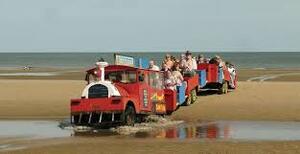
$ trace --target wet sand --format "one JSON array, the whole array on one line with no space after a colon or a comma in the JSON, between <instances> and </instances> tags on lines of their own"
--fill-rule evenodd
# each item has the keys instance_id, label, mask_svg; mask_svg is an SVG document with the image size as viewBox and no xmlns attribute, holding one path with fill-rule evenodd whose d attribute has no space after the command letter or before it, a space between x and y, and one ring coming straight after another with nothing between
<instances>
[{"instance_id":1,"label":"wet sand","mask_svg":"<svg viewBox=\"0 0 300 154\"><path fill-rule=\"evenodd\" d=\"M182 107L176 112L172 115L173 118L178 119L182 119L188 121L193 121L198 120L202 121L213 120L266 120L289 121L300 121L300 106L299 102L300 98L300 82L238 82L238 89L225 95L210 95L214 92L208 92L202 93L203 97L199 96L198 98L198 102L188 107Z\"/></svg>"},{"instance_id":2,"label":"wet sand","mask_svg":"<svg viewBox=\"0 0 300 154\"><path fill-rule=\"evenodd\" d=\"M100 138L81 138L59 139L51 140L33 141L25 143L25 146L31 146L27 149L23 149L16 151L7 151L7 153L67 153L113 153L117 154L122 153L130 154L149 153L167 153L165 154L174 153L242 153L290 153L292 154L300 152L300 142L239 142L231 141L227 142L219 141L208 141L188 140L182 141L178 140L142 139L131 139L106 137Z\"/></svg>"},{"instance_id":3,"label":"wet sand","mask_svg":"<svg viewBox=\"0 0 300 154\"><path fill-rule=\"evenodd\" d=\"M238 83L238 90L229 93L225 95L218 95L211 92L203 92L198 98L198 102L188 107L182 106L170 118L188 121L244 120L300 121L300 81L300 76L296 75L286 76L281 76L271 80L277 82L246 82L249 78L266 75L283 74L297 72L293 70L240 70L239 78L244 81ZM168 140L160 139L135 139L104 137L98 138L73 137L69 138L44 140L28 140L0 139L0 144L15 144L29 147L27 149L12 151L15 153L116 153L219 153L300 153L300 142L296 141L265 142L235 141L221 141L215 140L201 141L194 139L184 140L172 139ZM85 85L85 81L80 80L85 77L77 73L76 77L71 75L54 77L44 77L40 78L32 77L0 77L0 119L60 119L68 117L69 113L69 103L70 98L80 97L82 89Z\"/></svg>"}]
</instances>

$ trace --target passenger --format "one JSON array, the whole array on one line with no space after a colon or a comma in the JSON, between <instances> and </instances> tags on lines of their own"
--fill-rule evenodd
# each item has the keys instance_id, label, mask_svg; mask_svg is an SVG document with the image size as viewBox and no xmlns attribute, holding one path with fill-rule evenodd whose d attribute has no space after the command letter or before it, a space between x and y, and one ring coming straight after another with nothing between
<instances>
[{"instance_id":1,"label":"passenger","mask_svg":"<svg viewBox=\"0 0 300 154\"><path fill-rule=\"evenodd\" d=\"M227 68L230 74L230 79L231 79L229 83L229 85L232 87L230 88L235 88L235 84L234 81L236 77L236 71L234 65L230 63L227 63L228 67Z\"/></svg>"},{"instance_id":2,"label":"passenger","mask_svg":"<svg viewBox=\"0 0 300 154\"><path fill-rule=\"evenodd\" d=\"M192 69L195 70L197 70L197 62L196 57L194 57L192 58L193 64Z\"/></svg>"},{"instance_id":3,"label":"passenger","mask_svg":"<svg viewBox=\"0 0 300 154\"><path fill-rule=\"evenodd\" d=\"M172 71L172 75L174 76L176 83L177 86L181 86L183 81L184 81L184 79L181 73L181 70L179 66L180 66L179 63L175 63Z\"/></svg>"},{"instance_id":4,"label":"passenger","mask_svg":"<svg viewBox=\"0 0 300 154\"><path fill-rule=\"evenodd\" d=\"M157 65L156 66L154 60L150 60L149 63L149 68L150 70L159 71L160 69Z\"/></svg>"},{"instance_id":5,"label":"passenger","mask_svg":"<svg viewBox=\"0 0 300 154\"><path fill-rule=\"evenodd\" d=\"M173 62L174 65L177 60L175 56L171 56L171 59Z\"/></svg>"},{"instance_id":6,"label":"passenger","mask_svg":"<svg viewBox=\"0 0 300 154\"><path fill-rule=\"evenodd\" d=\"M169 70L165 72L165 82L164 80L165 83L164 84L166 89L176 90L176 82L170 70Z\"/></svg>"},{"instance_id":7,"label":"passenger","mask_svg":"<svg viewBox=\"0 0 300 154\"><path fill-rule=\"evenodd\" d=\"M168 69L167 65L168 64L164 63L162 65L161 71L166 72Z\"/></svg>"},{"instance_id":8,"label":"passenger","mask_svg":"<svg viewBox=\"0 0 300 154\"><path fill-rule=\"evenodd\" d=\"M164 63L166 64L168 69L171 69L173 67L174 63L174 60L173 62L172 58L170 54L167 54L165 57L165 58L163 62Z\"/></svg>"},{"instance_id":9,"label":"passenger","mask_svg":"<svg viewBox=\"0 0 300 154\"><path fill-rule=\"evenodd\" d=\"M195 58L192 57L192 53L189 51L187 51L186 54L187 67L187 71L192 71L196 69L197 69L197 63L195 59Z\"/></svg>"},{"instance_id":10,"label":"passenger","mask_svg":"<svg viewBox=\"0 0 300 154\"><path fill-rule=\"evenodd\" d=\"M205 58L204 63L209 64L210 58Z\"/></svg>"},{"instance_id":11,"label":"passenger","mask_svg":"<svg viewBox=\"0 0 300 154\"><path fill-rule=\"evenodd\" d=\"M180 62L180 68L182 72L185 72L187 68L187 65L186 58L185 54L181 54L180 60L179 64Z\"/></svg>"},{"instance_id":12,"label":"passenger","mask_svg":"<svg viewBox=\"0 0 300 154\"><path fill-rule=\"evenodd\" d=\"M205 63L205 59L204 55L200 54L199 56L198 54L197 63L200 64Z\"/></svg>"},{"instance_id":13,"label":"passenger","mask_svg":"<svg viewBox=\"0 0 300 154\"><path fill-rule=\"evenodd\" d=\"M212 58L209 62L211 64L215 64L219 66L220 67L226 66L225 65L220 56L216 55L214 55L216 56Z\"/></svg>"}]
</instances>

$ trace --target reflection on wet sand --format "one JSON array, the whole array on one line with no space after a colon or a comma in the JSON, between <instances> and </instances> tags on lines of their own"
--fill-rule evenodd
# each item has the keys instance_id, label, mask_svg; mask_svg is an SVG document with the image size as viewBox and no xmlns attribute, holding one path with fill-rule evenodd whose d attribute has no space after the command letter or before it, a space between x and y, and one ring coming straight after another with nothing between
<instances>
[{"instance_id":1,"label":"reflection on wet sand","mask_svg":"<svg viewBox=\"0 0 300 154\"><path fill-rule=\"evenodd\" d=\"M289 141L293 141L300 140L300 122L278 122L256 121L224 121L196 123L183 123L167 127L154 127L151 129L146 129L142 126L129 127L123 131L137 130L136 132L126 135L122 135L110 129L94 129L83 132L74 132L74 130L67 127L60 128L57 121L31 121L27 120L21 121L13 120L15 121L0 121L0 139L11 138L43 139L75 136L98 137L111 136L131 138L131 137L138 138L152 138L173 139L177 139L181 140L186 139L195 139L240 140L267 140L278 141L282 140ZM6 146L0 146L0 148L6 148Z\"/></svg>"},{"instance_id":2,"label":"reflection on wet sand","mask_svg":"<svg viewBox=\"0 0 300 154\"><path fill-rule=\"evenodd\" d=\"M187 139L195 138L200 139L210 139L233 140L267 140L278 141L282 140L289 141L293 141L300 140L300 122L277 122L255 121L221 121L217 122L211 123L189 124L184 124L169 128L159 130L157 134L155 134L151 137L160 138Z\"/></svg>"},{"instance_id":3,"label":"reflection on wet sand","mask_svg":"<svg viewBox=\"0 0 300 154\"><path fill-rule=\"evenodd\" d=\"M182 139L189 139L193 138L206 139L228 139L229 133L229 129L230 131L229 125L223 125L221 126L216 123L210 123L212 124L202 125L181 125L173 127L167 129L163 129L158 132L158 133L153 136L156 138L170 138L175 139L173 138Z\"/></svg>"}]
</instances>

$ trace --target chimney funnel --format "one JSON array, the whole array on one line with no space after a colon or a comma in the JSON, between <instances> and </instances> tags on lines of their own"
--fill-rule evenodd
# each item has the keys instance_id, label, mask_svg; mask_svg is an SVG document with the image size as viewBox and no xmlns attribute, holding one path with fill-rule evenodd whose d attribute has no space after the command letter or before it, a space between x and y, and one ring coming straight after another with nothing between
<instances>
[{"instance_id":1,"label":"chimney funnel","mask_svg":"<svg viewBox=\"0 0 300 154\"><path fill-rule=\"evenodd\" d=\"M105 79L105 69L104 68L109 65L108 64L107 62L96 62L96 66L97 66L100 72L98 74L99 81L104 81Z\"/></svg>"}]
</instances>

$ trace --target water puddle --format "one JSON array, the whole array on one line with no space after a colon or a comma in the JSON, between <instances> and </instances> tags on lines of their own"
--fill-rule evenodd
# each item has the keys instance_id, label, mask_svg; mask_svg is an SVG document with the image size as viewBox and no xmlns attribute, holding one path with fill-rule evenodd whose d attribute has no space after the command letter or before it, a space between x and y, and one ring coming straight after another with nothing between
<instances>
[{"instance_id":1,"label":"water puddle","mask_svg":"<svg viewBox=\"0 0 300 154\"><path fill-rule=\"evenodd\" d=\"M84 136L88 137L91 136L96 137L111 136L131 138L154 138L177 139L181 140L190 139L208 140L206 139L221 140L248 140L257 141L262 140L279 141L283 140L287 141L294 140L300 140L300 122L274 122L252 121L220 121L214 122L192 123L187 123L179 122L181 123L172 122L171 125L165 125L158 123L138 124L134 127L121 127L110 129L97 130L95 129L74 133L74 129L70 128L66 122L62 127L57 121L23 121L0 121L0 139L17 137L31 139L41 139L65 137L78 136ZM1 145L0 149L5 149L6 145Z\"/></svg>"},{"instance_id":2,"label":"water puddle","mask_svg":"<svg viewBox=\"0 0 300 154\"><path fill-rule=\"evenodd\" d=\"M63 137L67 137L71 136L72 130L62 129L58 127L59 123L58 121L41 121L17 120L13 120L9 121L7 120L2 120L4 121L0 121L0 139L3 138L26 138L39 139L52 138Z\"/></svg>"},{"instance_id":3,"label":"water puddle","mask_svg":"<svg viewBox=\"0 0 300 154\"><path fill-rule=\"evenodd\" d=\"M24 146L18 146L10 144L0 144L0 152L6 151L19 150L27 148Z\"/></svg>"},{"instance_id":4,"label":"water puddle","mask_svg":"<svg viewBox=\"0 0 300 154\"><path fill-rule=\"evenodd\" d=\"M186 124L186 123L160 130L156 134L138 133L134 136L144 138L150 137L161 138L184 139L207 139L230 140L241 140L260 141L264 140L275 141L291 141L300 140L300 122L262 122L238 121L218 121L220 122L215 122L195 124Z\"/></svg>"}]
</instances>

